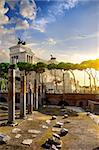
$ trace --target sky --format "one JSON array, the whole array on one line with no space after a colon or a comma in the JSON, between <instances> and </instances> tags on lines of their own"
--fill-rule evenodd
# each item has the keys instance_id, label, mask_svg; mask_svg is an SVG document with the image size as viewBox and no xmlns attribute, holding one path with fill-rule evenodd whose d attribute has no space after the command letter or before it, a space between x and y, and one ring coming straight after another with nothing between
<instances>
[{"instance_id":1,"label":"sky","mask_svg":"<svg viewBox=\"0 0 99 150\"><path fill-rule=\"evenodd\" d=\"M17 39L20 38L28 44L26 46L31 48L35 54L37 56L47 60L50 59L50 55L53 55L59 61L71 62L78 63L83 61L87 59L94 59L99 58L99 0L40 0L4 0L0 0L0 62L9 61L9 47L16 45L18 41Z\"/></svg>"}]
</instances>

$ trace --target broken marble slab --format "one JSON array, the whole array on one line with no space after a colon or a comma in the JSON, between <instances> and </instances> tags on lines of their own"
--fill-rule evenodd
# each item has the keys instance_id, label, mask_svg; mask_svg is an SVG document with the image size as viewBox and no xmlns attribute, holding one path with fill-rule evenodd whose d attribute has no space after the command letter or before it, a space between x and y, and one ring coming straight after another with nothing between
<instances>
[{"instance_id":1,"label":"broken marble slab","mask_svg":"<svg viewBox=\"0 0 99 150\"><path fill-rule=\"evenodd\" d=\"M27 131L29 132L27 133L37 134L41 133L41 131L33 129L31 129Z\"/></svg>"},{"instance_id":2,"label":"broken marble slab","mask_svg":"<svg viewBox=\"0 0 99 150\"><path fill-rule=\"evenodd\" d=\"M64 114L64 119L67 118L68 118L68 114Z\"/></svg>"},{"instance_id":3,"label":"broken marble slab","mask_svg":"<svg viewBox=\"0 0 99 150\"><path fill-rule=\"evenodd\" d=\"M53 127L52 130L54 132L60 132L60 128L57 128Z\"/></svg>"},{"instance_id":4,"label":"broken marble slab","mask_svg":"<svg viewBox=\"0 0 99 150\"><path fill-rule=\"evenodd\" d=\"M68 129L64 128L62 129L61 129L59 134L60 136L64 136L68 133Z\"/></svg>"},{"instance_id":5,"label":"broken marble slab","mask_svg":"<svg viewBox=\"0 0 99 150\"><path fill-rule=\"evenodd\" d=\"M12 133L15 133L16 134L22 130L18 128L14 128L13 130L12 128Z\"/></svg>"},{"instance_id":6,"label":"broken marble slab","mask_svg":"<svg viewBox=\"0 0 99 150\"><path fill-rule=\"evenodd\" d=\"M42 125L43 130L44 129L48 129L48 126L44 125Z\"/></svg>"},{"instance_id":7,"label":"broken marble slab","mask_svg":"<svg viewBox=\"0 0 99 150\"><path fill-rule=\"evenodd\" d=\"M53 150L58 150L56 146L53 144L51 148Z\"/></svg>"},{"instance_id":8,"label":"broken marble slab","mask_svg":"<svg viewBox=\"0 0 99 150\"><path fill-rule=\"evenodd\" d=\"M53 132L53 137L58 138L56 139L60 139L60 136L58 134L54 133Z\"/></svg>"},{"instance_id":9,"label":"broken marble slab","mask_svg":"<svg viewBox=\"0 0 99 150\"><path fill-rule=\"evenodd\" d=\"M53 115L52 118L52 120L56 120L57 118L57 116Z\"/></svg>"},{"instance_id":10,"label":"broken marble slab","mask_svg":"<svg viewBox=\"0 0 99 150\"><path fill-rule=\"evenodd\" d=\"M17 139L21 137L21 134L17 134L15 137L16 139L17 137Z\"/></svg>"},{"instance_id":11,"label":"broken marble slab","mask_svg":"<svg viewBox=\"0 0 99 150\"><path fill-rule=\"evenodd\" d=\"M7 144L5 143L10 142L8 141L12 138L10 136L3 134L0 133L0 144Z\"/></svg>"},{"instance_id":12,"label":"broken marble slab","mask_svg":"<svg viewBox=\"0 0 99 150\"><path fill-rule=\"evenodd\" d=\"M59 128L60 128L64 125L63 124L62 122L57 122L54 126L54 127Z\"/></svg>"},{"instance_id":13,"label":"broken marble slab","mask_svg":"<svg viewBox=\"0 0 99 150\"><path fill-rule=\"evenodd\" d=\"M31 139L27 139L23 140L22 144L25 145L31 145L31 144L33 140Z\"/></svg>"},{"instance_id":14,"label":"broken marble slab","mask_svg":"<svg viewBox=\"0 0 99 150\"><path fill-rule=\"evenodd\" d=\"M34 134L33 133L32 137L35 138L38 136Z\"/></svg>"},{"instance_id":15,"label":"broken marble slab","mask_svg":"<svg viewBox=\"0 0 99 150\"><path fill-rule=\"evenodd\" d=\"M46 123L50 125L51 121L52 120L46 120Z\"/></svg>"},{"instance_id":16,"label":"broken marble slab","mask_svg":"<svg viewBox=\"0 0 99 150\"><path fill-rule=\"evenodd\" d=\"M33 118L29 118L26 120L30 121L33 121Z\"/></svg>"}]
</instances>

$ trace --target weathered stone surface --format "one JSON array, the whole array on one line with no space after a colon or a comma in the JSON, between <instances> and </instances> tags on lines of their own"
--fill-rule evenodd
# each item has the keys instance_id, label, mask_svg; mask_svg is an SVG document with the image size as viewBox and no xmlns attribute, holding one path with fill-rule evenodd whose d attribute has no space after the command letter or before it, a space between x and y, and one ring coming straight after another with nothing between
<instances>
[{"instance_id":1,"label":"weathered stone surface","mask_svg":"<svg viewBox=\"0 0 99 150\"><path fill-rule=\"evenodd\" d=\"M43 130L44 129L48 129L48 126L44 125L42 125Z\"/></svg>"},{"instance_id":2,"label":"weathered stone surface","mask_svg":"<svg viewBox=\"0 0 99 150\"><path fill-rule=\"evenodd\" d=\"M54 150L60 149L61 146L62 148L62 141L56 137L50 137L52 138L48 138L44 144L42 144L42 147L48 149L52 150L52 147L57 149ZM53 145L54 145L54 146L53 147ZM59 148L58 149L58 147L59 147Z\"/></svg>"},{"instance_id":3,"label":"weathered stone surface","mask_svg":"<svg viewBox=\"0 0 99 150\"><path fill-rule=\"evenodd\" d=\"M51 123L51 120L46 120L46 123L49 124Z\"/></svg>"},{"instance_id":4,"label":"weathered stone surface","mask_svg":"<svg viewBox=\"0 0 99 150\"><path fill-rule=\"evenodd\" d=\"M34 135L31 136L34 138L36 138L38 136L34 134Z\"/></svg>"},{"instance_id":5,"label":"weathered stone surface","mask_svg":"<svg viewBox=\"0 0 99 150\"><path fill-rule=\"evenodd\" d=\"M30 121L33 121L33 118L29 118L26 120Z\"/></svg>"},{"instance_id":6,"label":"weathered stone surface","mask_svg":"<svg viewBox=\"0 0 99 150\"><path fill-rule=\"evenodd\" d=\"M16 123L9 124L9 123L7 124L13 127L17 126L18 125L17 121Z\"/></svg>"},{"instance_id":7,"label":"weathered stone surface","mask_svg":"<svg viewBox=\"0 0 99 150\"><path fill-rule=\"evenodd\" d=\"M21 134L17 134L15 137L16 139L17 137L17 139L21 137Z\"/></svg>"},{"instance_id":8,"label":"weathered stone surface","mask_svg":"<svg viewBox=\"0 0 99 150\"><path fill-rule=\"evenodd\" d=\"M60 136L58 134L54 133L53 132L53 136L58 139L60 139Z\"/></svg>"},{"instance_id":9,"label":"weathered stone surface","mask_svg":"<svg viewBox=\"0 0 99 150\"><path fill-rule=\"evenodd\" d=\"M53 127L61 128L63 125L63 123L61 122L57 122L55 126Z\"/></svg>"},{"instance_id":10,"label":"weathered stone surface","mask_svg":"<svg viewBox=\"0 0 99 150\"><path fill-rule=\"evenodd\" d=\"M60 130L60 128L54 128L56 127L52 128L52 131L55 132L59 132Z\"/></svg>"},{"instance_id":11,"label":"weathered stone surface","mask_svg":"<svg viewBox=\"0 0 99 150\"><path fill-rule=\"evenodd\" d=\"M42 147L45 149L50 149L51 147L51 145L46 142L43 144L42 143Z\"/></svg>"},{"instance_id":12,"label":"weathered stone surface","mask_svg":"<svg viewBox=\"0 0 99 150\"><path fill-rule=\"evenodd\" d=\"M68 129L62 128L64 129L61 129L59 134L60 136L64 136L68 133Z\"/></svg>"},{"instance_id":13,"label":"weathered stone surface","mask_svg":"<svg viewBox=\"0 0 99 150\"><path fill-rule=\"evenodd\" d=\"M58 117L54 115L53 117L52 115L52 120L58 119L56 118Z\"/></svg>"},{"instance_id":14,"label":"weathered stone surface","mask_svg":"<svg viewBox=\"0 0 99 150\"><path fill-rule=\"evenodd\" d=\"M41 133L41 131L33 129L31 129L27 131L29 132L27 133L37 134Z\"/></svg>"},{"instance_id":15,"label":"weathered stone surface","mask_svg":"<svg viewBox=\"0 0 99 150\"><path fill-rule=\"evenodd\" d=\"M59 149L63 148L62 147L62 141L60 139L60 143L55 146Z\"/></svg>"},{"instance_id":16,"label":"weathered stone surface","mask_svg":"<svg viewBox=\"0 0 99 150\"><path fill-rule=\"evenodd\" d=\"M88 116L92 113L89 112L87 112L86 115Z\"/></svg>"},{"instance_id":17,"label":"weathered stone surface","mask_svg":"<svg viewBox=\"0 0 99 150\"><path fill-rule=\"evenodd\" d=\"M0 134L0 144L7 144L5 143L9 142L10 138L11 140L10 136L4 134Z\"/></svg>"},{"instance_id":18,"label":"weathered stone surface","mask_svg":"<svg viewBox=\"0 0 99 150\"><path fill-rule=\"evenodd\" d=\"M68 114L64 114L64 119L67 118L68 118Z\"/></svg>"},{"instance_id":19,"label":"weathered stone surface","mask_svg":"<svg viewBox=\"0 0 99 150\"><path fill-rule=\"evenodd\" d=\"M58 150L56 146L54 145L52 145L51 149L54 150Z\"/></svg>"},{"instance_id":20,"label":"weathered stone surface","mask_svg":"<svg viewBox=\"0 0 99 150\"><path fill-rule=\"evenodd\" d=\"M70 123L70 122L71 121L67 120L63 123L65 124Z\"/></svg>"},{"instance_id":21,"label":"weathered stone surface","mask_svg":"<svg viewBox=\"0 0 99 150\"><path fill-rule=\"evenodd\" d=\"M23 140L22 144L27 145L31 145L31 144L33 140L31 139L27 139Z\"/></svg>"},{"instance_id":22,"label":"weathered stone surface","mask_svg":"<svg viewBox=\"0 0 99 150\"><path fill-rule=\"evenodd\" d=\"M89 117L98 125L99 125L99 117L96 115L90 113Z\"/></svg>"},{"instance_id":23,"label":"weathered stone surface","mask_svg":"<svg viewBox=\"0 0 99 150\"><path fill-rule=\"evenodd\" d=\"M22 130L18 128L15 128L12 130L13 131L11 132L16 134Z\"/></svg>"}]
</instances>

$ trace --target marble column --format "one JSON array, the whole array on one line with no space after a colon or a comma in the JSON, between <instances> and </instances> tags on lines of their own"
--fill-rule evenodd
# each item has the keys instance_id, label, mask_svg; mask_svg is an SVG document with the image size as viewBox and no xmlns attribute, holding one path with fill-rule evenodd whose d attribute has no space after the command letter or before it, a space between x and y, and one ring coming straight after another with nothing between
<instances>
[{"instance_id":1,"label":"marble column","mask_svg":"<svg viewBox=\"0 0 99 150\"><path fill-rule=\"evenodd\" d=\"M33 110L33 92L31 83L29 83L28 98L28 113L31 114L32 114Z\"/></svg>"},{"instance_id":2,"label":"marble column","mask_svg":"<svg viewBox=\"0 0 99 150\"><path fill-rule=\"evenodd\" d=\"M20 117L24 119L26 118L26 75L21 75L21 87L20 100Z\"/></svg>"},{"instance_id":3,"label":"marble column","mask_svg":"<svg viewBox=\"0 0 99 150\"><path fill-rule=\"evenodd\" d=\"M11 124L15 123L15 69L9 69L8 74L8 123Z\"/></svg>"},{"instance_id":4,"label":"marble column","mask_svg":"<svg viewBox=\"0 0 99 150\"><path fill-rule=\"evenodd\" d=\"M36 73L36 110L38 110L39 106L39 97L38 93L39 85L39 73Z\"/></svg>"}]
</instances>

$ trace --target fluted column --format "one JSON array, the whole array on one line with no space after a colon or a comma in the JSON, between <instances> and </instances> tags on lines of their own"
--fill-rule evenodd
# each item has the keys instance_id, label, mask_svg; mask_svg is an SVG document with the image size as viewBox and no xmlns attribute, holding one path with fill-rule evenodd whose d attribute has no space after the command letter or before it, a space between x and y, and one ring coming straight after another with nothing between
<instances>
[{"instance_id":1,"label":"fluted column","mask_svg":"<svg viewBox=\"0 0 99 150\"><path fill-rule=\"evenodd\" d=\"M21 87L20 100L20 117L24 119L26 118L26 75L21 75Z\"/></svg>"}]
</instances>

